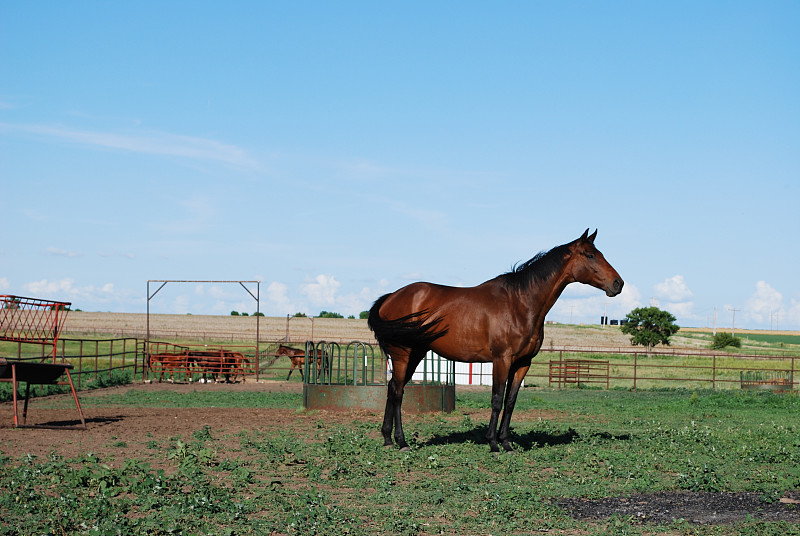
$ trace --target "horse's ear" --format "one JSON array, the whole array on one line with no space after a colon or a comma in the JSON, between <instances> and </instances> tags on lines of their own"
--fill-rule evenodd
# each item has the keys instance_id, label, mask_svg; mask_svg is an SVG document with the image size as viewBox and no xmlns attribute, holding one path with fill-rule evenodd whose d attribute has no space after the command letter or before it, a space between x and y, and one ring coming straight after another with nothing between
<instances>
[{"instance_id":1,"label":"horse's ear","mask_svg":"<svg viewBox=\"0 0 800 536\"><path fill-rule=\"evenodd\" d=\"M578 240L583 241L587 239L589 228L587 228Z\"/></svg>"},{"instance_id":2,"label":"horse's ear","mask_svg":"<svg viewBox=\"0 0 800 536\"><path fill-rule=\"evenodd\" d=\"M594 233L588 237L588 241L593 244L597 234L597 228ZM588 233L588 228L587 231Z\"/></svg>"}]
</instances>

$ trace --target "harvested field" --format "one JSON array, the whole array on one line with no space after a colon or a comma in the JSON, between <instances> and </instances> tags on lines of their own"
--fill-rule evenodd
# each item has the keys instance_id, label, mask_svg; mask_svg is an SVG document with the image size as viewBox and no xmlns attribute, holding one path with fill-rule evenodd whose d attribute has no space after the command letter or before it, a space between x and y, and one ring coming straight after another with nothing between
<instances>
[{"instance_id":1,"label":"harvested field","mask_svg":"<svg viewBox=\"0 0 800 536\"><path fill-rule=\"evenodd\" d=\"M190 338L195 337L211 340L255 340L257 324L261 341L285 341L302 342L308 340L346 342L357 340L368 342L374 340L365 320L294 317L268 317L242 316L186 315L150 314L150 338ZM101 313L76 311L69 314L63 335L112 335L146 338L147 330L147 315L135 313Z\"/></svg>"},{"instance_id":2,"label":"harvested field","mask_svg":"<svg viewBox=\"0 0 800 536\"><path fill-rule=\"evenodd\" d=\"M374 344L374 337L365 320L297 317L259 317L258 326L261 341L288 341L297 343L309 340L348 343L355 340ZM255 340L257 324L255 316L233 316L150 314L150 333L152 339L164 338L169 339L197 338L204 340ZM74 311L69 314L64 330L64 336L105 335L146 338L147 330L147 315L136 313L110 313ZM616 326L546 324L544 348L577 347L630 348L630 339ZM673 337L672 348L707 348L709 342L694 335L711 332L705 328L681 328L681 332ZM797 335L797 332L768 332L771 333ZM749 331L741 330L737 334L746 337ZM755 330L751 333L763 333Z\"/></svg>"},{"instance_id":3,"label":"harvested field","mask_svg":"<svg viewBox=\"0 0 800 536\"><path fill-rule=\"evenodd\" d=\"M373 334L368 328L366 320L292 317L261 317L258 324L261 341L287 340L299 343L308 340L346 342L355 341L374 342ZM151 337L181 338L187 336L197 336L210 339L216 337L224 339L254 339L256 332L256 317L199 315L150 314L150 329ZM107 313L74 311L70 313L63 331L64 336L87 334L109 334L145 338L147 331L147 315L136 313ZM630 347L629 338L620 332L619 327L582 326L555 324L548 324L545 329L545 346L583 346Z\"/></svg>"}]
</instances>

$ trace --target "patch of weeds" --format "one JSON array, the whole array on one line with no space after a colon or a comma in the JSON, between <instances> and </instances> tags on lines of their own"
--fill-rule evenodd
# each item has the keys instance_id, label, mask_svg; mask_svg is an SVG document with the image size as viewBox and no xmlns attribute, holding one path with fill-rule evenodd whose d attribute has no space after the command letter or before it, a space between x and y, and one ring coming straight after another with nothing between
<instances>
[{"instance_id":1,"label":"patch of weeds","mask_svg":"<svg viewBox=\"0 0 800 536\"><path fill-rule=\"evenodd\" d=\"M700 464L696 463L689 459L686 472L679 474L678 478L678 482L681 489L693 491L712 492L722 491L724 486L714 469L705 463Z\"/></svg>"},{"instance_id":2,"label":"patch of weeds","mask_svg":"<svg viewBox=\"0 0 800 536\"><path fill-rule=\"evenodd\" d=\"M208 441L213 439L211 435L211 427L208 425L204 425L203 427L193 432L192 437L198 441Z\"/></svg>"}]
</instances>

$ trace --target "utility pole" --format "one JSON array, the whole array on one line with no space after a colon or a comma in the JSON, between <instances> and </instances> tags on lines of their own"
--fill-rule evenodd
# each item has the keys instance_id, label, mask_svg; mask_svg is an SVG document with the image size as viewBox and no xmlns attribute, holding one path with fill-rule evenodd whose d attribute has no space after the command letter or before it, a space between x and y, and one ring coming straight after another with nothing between
<instances>
[{"instance_id":1,"label":"utility pole","mask_svg":"<svg viewBox=\"0 0 800 536\"><path fill-rule=\"evenodd\" d=\"M716 334L717 313L717 308L715 305L714 310L714 318L712 335L715 336Z\"/></svg>"},{"instance_id":2,"label":"utility pole","mask_svg":"<svg viewBox=\"0 0 800 536\"><path fill-rule=\"evenodd\" d=\"M735 326L735 314L737 311L741 311L741 309L731 308L728 309L733 312L732 329L731 335L734 336Z\"/></svg>"},{"instance_id":3,"label":"utility pole","mask_svg":"<svg viewBox=\"0 0 800 536\"><path fill-rule=\"evenodd\" d=\"M574 305L570 305L570 324L574 323L573 322L573 315Z\"/></svg>"}]
</instances>

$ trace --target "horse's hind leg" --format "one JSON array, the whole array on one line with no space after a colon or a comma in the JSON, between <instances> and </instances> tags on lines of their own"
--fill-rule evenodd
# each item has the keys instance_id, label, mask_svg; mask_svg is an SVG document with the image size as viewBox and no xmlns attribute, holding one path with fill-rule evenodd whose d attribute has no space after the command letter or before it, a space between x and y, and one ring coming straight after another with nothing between
<instances>
[{"instance_id":1,"label":"horse's hind leg","mask_svg":"<svg viewBox=\"0 0 800 536\"><path fill-rule=\"evenodd\" d=\"M395 390L394 379L389 381L387 391L387 399L385 407L385 414L381 431L384 438L384 446L393 446L392 433L394 425L394 417L395 415L394 408L397 403L396 388Z\"/></svg>"},{"instance_id":2,"label":"horse's hind leg","mask_svg":"<svg viewBox=\"0 0 800 536\"><path fill-rule=\"evenodd\" d=\"M425 356L426 350L405 350L392 354L393 374L387 390L387 401L383 425L381 429L384 439L384 446L392 445L391 433L394 424L394 439L397 447L403 450L409 448L404 436L401 411L405 385L410 381L417 366Z\"/></svg>"}]
</instances>

